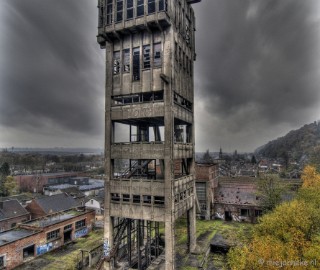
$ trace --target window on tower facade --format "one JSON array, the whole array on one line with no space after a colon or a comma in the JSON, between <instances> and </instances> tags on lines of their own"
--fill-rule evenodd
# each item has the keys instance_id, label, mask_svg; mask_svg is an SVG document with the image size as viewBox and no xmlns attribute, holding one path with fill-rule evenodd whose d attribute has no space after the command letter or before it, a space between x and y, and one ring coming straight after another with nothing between
<instances>
[{"instance_id":1,"label":"window on tower facade","mask_svg":"<svg viewBox=\"0 0 320 270\"><path fill-rule=\"evenodd\" d=\"M127 0L127 17L125 18L130 19L132 19L134 15L133 12L134 11L133 8L133 0Z\"/></svg>"},{"instance_id":2,"label":"window on tower facade","mask_svg":"<svg viewBox=\"0 0 320 270\"><path fill-rule=\"evenodd\" d=\"M117 0L117 8L116 6L117 10L117 18L116 16L117 22L119 22L123 20L123 0Z\"/></svg>"},{"instance_id":3,"label":"window on tower facade","mask_svg":"<svg viewBox=\"0 0 320 270\"><path fill-rule=\"evenodd\" d=\"M140 80L140 48L138 47L133 49L133 80L135 81Z\"/></svg>"},{"instance_id":4,"label":"window on tower facade","mask_svg":"<svg viewBox=\"0 0 320 270\"><path fill-rule=\"evenodd\" d=\"M130 72L130 49L124 49L123 52L123 71L126 72Z\"/></svg>"},{"instance_id":5,"label":"window on tower facade","mask_svg":"<svg viewBox=\"0 0 320 270\"><path fill-rule=\"evenodd\" d=\"M155 43L154 46L154 52L153 63L154 67L160 67L162 63L161 54L161 43Z\"/></svg>"},{"instance_id":6,"label":"window on tower facade","mask_svg":"<svg viewBox=\"0 0 320 270\"><path fill-rule=\"evenodd\" d=\"M150 68L150 45L146 45L144 46L143 47L143 68L148 69L146 68Z\"/></svg>"},{"instance_id":7,"label":"window on tower facade","mask_svg":"<svg viewBox=\"0 0 320 270\"><path fill-rule=\"evenodd\" d=\"M148 14L154 13L155 11L156 5L155 4L155 0L148 0Z\"/></svg>"},{"instance_id":8,"label":"window on tower facade","mask_svg":"<svg viewBox=\"0 0 320 270\"><path fill-rule=\"evenodd\" d=\"M166 11L167 9L167 0L159 0L159 11Z\"/></svg>"},{"instance_id":9,"label":"window on tower facade","mask_svg":"<svg viewBox=\"0 0 320 270\"><path fill-rule=\"evenodd\" d=\"M137 0L137 17L145 15L144 14L144 0Z\"/></svg>"},{"instance_id":10,"label":"window on tower facade","mask_svg":"<svg viewBox=\"0 0 320 270\"><path fill-rule=\"evenodd\" d=\"M115 53L114 51L113 60L113 74L115 75L120 73L120 51L116 51Z\"/></svg>"},{"instance_id":11,"label":"window on tower facade","mask_svg":"<svg viewBox=\"0 0 320 270\"><path fill-rule=\"evenodd\" d=\"M107 25L112 24L113 20L113 0L107 0L107 5L106 20Z\"/></svg>"}]
</instances>

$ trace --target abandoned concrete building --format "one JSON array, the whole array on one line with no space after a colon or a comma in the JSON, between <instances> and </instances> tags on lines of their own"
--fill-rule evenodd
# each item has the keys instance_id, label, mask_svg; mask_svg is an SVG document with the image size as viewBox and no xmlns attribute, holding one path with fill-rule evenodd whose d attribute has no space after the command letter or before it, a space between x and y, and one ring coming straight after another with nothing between
<instances>
[{"instance_id":1,"label":"abandoned concrete building","mask_svg":"<svg viewBox=\"0 0 320 270\"><path fill-rule=\"evenodd\" d=\"M71 209L70 210L46 216L39 219L29 221L19 225L17 228L5 231L0 233L0 269L12 269L34 258L59 247L77 238L87 235L92 229L95 218L95 210Z\"/></svg>"},{"instance_id":2,"label":"abandoned concrete building","mask_svg":"<svg viewBox=\"0 0 320 270\"><path fill-rule=\"evenodd\" d=\"M104 268L115 268L117 262L123 261L129 268L146 269L161 253L159 228L163 226L165 237L165 269L175 269L175 261L174 220L187 213L188 222L189 250L195 249L195 201L194 114L193 63L195 59L195 19L192 5L202 0L98 0L99 13L97 41L106 52L106 67L105 166L106 171L105 192L104 263ZM181 171L177 172L174 168L175 160L181 160Z\"/></svg>"}]
</instances>

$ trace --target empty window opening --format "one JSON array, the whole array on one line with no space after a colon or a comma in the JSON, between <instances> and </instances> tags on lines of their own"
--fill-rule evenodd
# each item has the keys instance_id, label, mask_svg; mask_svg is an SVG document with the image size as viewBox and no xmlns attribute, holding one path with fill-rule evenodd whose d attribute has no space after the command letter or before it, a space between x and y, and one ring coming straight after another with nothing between
<instances>
[{"instance_id":1,"label":"empty window opening","mask_svg":"<svg viewBox=\"0 0 320 270\"><path fill-rule=\"evenodd\" d=\"M111 201L116 202L120 202L120 194L116 193L111 193Z\"/></svg>"},{"instance_id":2,"label":"empty window opening","mask_svg":"<svg viewBox=\"0 0 320 270\"><path fill-rule=\"evenodd\" d=\"M259 217L262 216L262 210L255 210L255 217Z\"/></svg>"},{"instance_id":3,"label":"empty window opening","mask_svg":"<svg viewBox=\"0 0 320 270\"><path fill-rule=\"evenodd\" d=\"M119 22L123 20L123 0L117 0L117 4L116 2L117 6L116 5L117 13L117 18L116 16L117 22Z\"/></svg>"},{"instance_id":4,"label":"empty window opening","mask_svg":"<svg viewBox=\"0 0 320 270\"><path fill-rule=\"evenodd\" d=\"M140 195L133 195L133 203L140 203L141 199Z\"/></svg>"},{"instance_id":5,"label":"empty window opening","mask_svg":"<svg viewBox=\"0 0 320 270\"><path fill-rule=\"evenodd\" d=\"M155 8L156 10L155 0L148 0L148 14L151 14L155 12L156 11Z\"/></svg>"},{"instance_id":6,"label":"empty window opening","mask_svg":"<svg viewBox=\"0 0 320 270\"><path fill-rule=\"evenodd\" d=\"M137 17L143 16L144 14L144 0L137 0Z\"/></svg>"},{"instance_id":7,"label":"empty window opening","mask_svg":"<svg viewBox=\"0 0 320 270\"><path fill-rule=\"evenodd\" d=\"M133 94L129 95L115 96L112 97L113 104L111 105L126 105L143 102L151 102L149 101L155 102L159 102L163 101L164 95L163 91L156 91L154 92L149 92Z\"/></svg>"},{"instance_id":8,"label":"empty window opening","mask_svg":"<svg viewBox=\"0 0 320 270\"><path fill-rule=\"evenodd\" d=\"M154 67L161 67L162 62L161 57L161 43L155 43L154 46L154 56L153 63Z\"/></svg>"},{"instance_id":9,"label":"empty window opening","mask_svg":"<svg viewBox=\"0 0 320 270\"><path fill-rule=\"evenodd\" d=\"M33 245L23 248L23 260L27 260L26 259L34 257L34 255L35 245Z\"/></svg>"},{"instance_id":10,"label":"empty window opening","mask_svg":"<svg viewBox=\"0 0 320 270\"><path fill-rule=\"evenodd\" d=\"M164 206L165 202L165 198L162 196L155 196L154 199L154 203L155 205Z\"/></svg>"},{"instance_id":11,"label":"empty window opening","mask_svg":"<svg viewBox=\"0 0 320 270\"><path fill-rule=\"evenodd\" d=\"M113 73L114 75L119 74L120 70L120 51L115 51L113 57Z\"/></svg>"},{"instance_id":12,"label":"empty window opening","mask_svg":"<svg viewBox=\"0 0 320 270\"><path fill-rule=\"evenodd\" d=\"M152 200L151 201L151 196L149 195L143 195L143 203L146 204L151 204Z\"/></svg>"},{"instance_id":13,"label":"empty window opening","mask_svg":"<svg viewBox=\"0 0 320 270\"><path fill-rule=\"evenodd\" d=\"M130 49L124 49L123 52L123 71L126 72L130 72Z\"/></svg>"},{"instance_id":14,"label":"empty window opening","mask_svg":"<svg viewBox=\"0 0 320 270\"><path fill-rule=\"evenodd\" d=\"M0 257L0 269L4 269L6 265L6 257L7 256L3 255L1 256Z\"/></svg>"},{"instance_id":15,"label":"empty window opening","mask_svg":"<svg viewBox=\"0 0 320 270\"><path fill-rule=\"evenodd\" d=\"M125 202L130 202L130 194L123 194L122 197L122 201Z\"/></svg>"},{"instance_id":16,"label":"empty window opening","mask_svg":"<svg viewBox=\"0 0 320 270\"><path fill-rule=\"evenodd\" d=\"M140 48L138 47L133 49L133 81L141 80L140 79Z\"/></svg>"},{"instance_id":17,"label":"empty window opening","mask_svg":"<svg viewBox=\"0 0 320 270\"><path fill-rule=\"evenodd\" d=\"M143 68L148 69L150 68L150 45L147 45L143 46Z\"/></svg>"},{"instance_id":18,"label":"empty window opening","mask_svg":"<svg viewBox=\"0 0 320 270\"><path fill-rule=\"evenodd\" d=\"M126 17L128 20L133 18L134 15L133 10L133 0L127 0L127 17Z\"/></svg>"},{"instance_id":19,"label":"empty window opening","mask_svg":"<svg viewBox=\"0 0 320 270\"><path fill-rule=\"evenodd\" d=\"M241 209L241 214L239 215L243 216L248 217L250 216L250 212L249 209Z\"/></svg>"}]
</instances>

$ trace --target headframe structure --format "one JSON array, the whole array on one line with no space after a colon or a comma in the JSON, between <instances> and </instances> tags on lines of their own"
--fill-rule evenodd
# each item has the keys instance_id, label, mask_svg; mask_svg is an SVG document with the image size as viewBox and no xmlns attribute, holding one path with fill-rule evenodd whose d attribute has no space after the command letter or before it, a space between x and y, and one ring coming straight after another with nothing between
<instances>
[{"instance_id":1,"label":"headframe structure","mask_svg":"<svg viewBox=\"0 0 320 270\"><path fill-rule=\"evenodd\" d=\"M98 0L99 15L97 40L101 48L106 49L105 118L105 200L104 233L105 269L115 269L123 265L130 268L145 269L161 254L165 254L165 270L175 269L175 220L186 214L188 227L188 244L190 252L196 248L196 211L194 121L194 87L193 64L196 57L195 48L195 18L192 5L202 0Z\"/></svg>"}]
</instances>

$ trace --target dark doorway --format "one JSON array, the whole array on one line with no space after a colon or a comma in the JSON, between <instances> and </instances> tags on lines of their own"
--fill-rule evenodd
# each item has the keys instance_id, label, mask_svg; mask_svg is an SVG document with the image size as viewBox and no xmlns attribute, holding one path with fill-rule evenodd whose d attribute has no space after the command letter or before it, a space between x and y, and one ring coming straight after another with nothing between
<instances>
[{"instance_id":1,"label":"dark doorway","mask_svg":"<svg viewBox=\"0 0 320 270\"><path fill-rule=\"evenodd\" d=\"M27 260L26 259L34 257L34 253L35 245L33 245L23 248L23 260Z\"/></svg>"},{"instance_id":2,"label":"dark doorway","mask_svg":"<svg viewBox=\"0 0 320 270\"><path fill-rule=\"evenodd\" d=\"M70 242L72 239L71 235L72 237L72 231L71 230L69 231L65 231L64 234L64 243Z\"/></svg>"},{"instance_id":3,"label":"dark doorway","mask_svg":"<svg viewBox=\"0 0 320 270\"><path fill-rule=\"evenodd\" d=\"M232 221L232 216L230 211L225 211L225 221Z\"/></svg>"}]
</instances>

